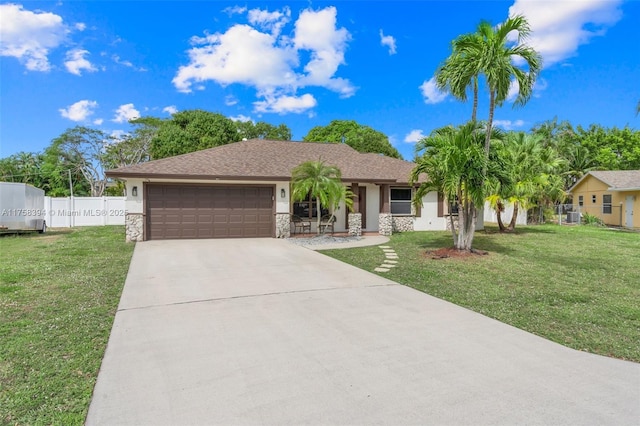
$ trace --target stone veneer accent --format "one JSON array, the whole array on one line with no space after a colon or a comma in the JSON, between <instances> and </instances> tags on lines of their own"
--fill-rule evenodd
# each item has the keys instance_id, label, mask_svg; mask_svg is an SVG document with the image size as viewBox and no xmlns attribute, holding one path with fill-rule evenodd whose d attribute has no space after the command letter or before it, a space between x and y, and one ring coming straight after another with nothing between
<instances>
[{"instance_id":1,"label":"stone veneer accent","mask_svg":"<svg viewBox=\"0 0 640 426\"><path fill-rule=\"evenodd\" d=\"M125 224L126 242L134 242L143 241L144 237L144 215L141 213L127 213L125 217Z\"/></svg>"},{"instance_id":2,"label":"stone veneer accent","mask_svg":"<svg viewBox=\"0 0 640 426\"><path fill-rule=\"evenodd\" d=\"M362 213L348 213L348 232L349 236L362 236Z\"/></svg>"},{"instance_id":3,"label":"stone veneer accent","mask_svg":"<svg viewBox=\"0 0 640 426\"><path fill-rule=\"evenodd\" d=\"M276 213L275 217L276 221L276 238L289 238L291 234L291 230L290 213Z\"/></svg>"},{"instance_id":4,"label":"stone veneer accent","mask_svg":"<svg viewBox=\"0 0 640 426\"><path fill-rule=\"evenodd\" d=\"M389 213L379 213L379 234L384 236L388 236L392 235L393 230L393 226L392 215Z\"/></svg>"},{"instance_id":5,"label":"stone veneer accent","mask_svg":"<svg viewBox=\"0 0 640 426\"><path fill-rule=\"evenodd\" d=\"M414 216L396 216L392 218L392 232L406 232L414 230Z\"/></svg>"}]
</instances>

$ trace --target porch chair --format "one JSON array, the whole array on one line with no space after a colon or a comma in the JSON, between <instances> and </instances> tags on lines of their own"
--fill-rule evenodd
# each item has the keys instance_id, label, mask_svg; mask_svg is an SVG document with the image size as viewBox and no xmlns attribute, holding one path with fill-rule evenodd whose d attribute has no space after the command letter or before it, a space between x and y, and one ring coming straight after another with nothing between
<instances>
[{"instance_id":1,"label":"porch chair","mask_svg":"<svg viewBox=\"0 0 640 426\"><path fill-rule=\"evenodd\" d=\"M311 229L311 224L310 220L301 218L300 216L296 215L292 215L291 220L291 222L294 226L294 232L292 233L296 234L299 229L303 234L305 231L310 233Z\"/></svg>"},{"instance_id":2,"label":"porch chair","mask_svg":"<svg viewBox=\"0 0 640 426\"><path fill-rule=\"evenodd\" d=\"M335 215L328 214L324 214L326 215L321 216L320 227L321 227L321 231L323 234L328 230L330 229L332 235L334 232L334 224L336 219Z\"/></svg>"}]
</instances>

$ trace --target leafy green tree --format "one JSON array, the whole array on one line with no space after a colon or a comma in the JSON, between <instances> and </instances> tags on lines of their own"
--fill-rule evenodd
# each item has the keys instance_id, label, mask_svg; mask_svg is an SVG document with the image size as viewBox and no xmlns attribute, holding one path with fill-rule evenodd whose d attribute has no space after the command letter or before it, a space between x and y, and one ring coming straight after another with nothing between
<instances>
[{"instance_id":1,"label":"leafy green tree","mask_svg":"<svg viewBox=\"0 0 640 426\"><path fill-rule=\"evenodd\" d=\"M43 161L43 157L41 154L24 152L21 152L5 158L0 159L0 181L26 183L43 189L46 183L46 178L43 174L41 169Z\"/></svg>"},{"instance_id":2,"label":"leafy green tree","mask_svg":"<svg viewBox=\"0 0 640 426\"><path fill-rule=\"evenodd\" d=\"M162 123L162 119L148 116L134 119L128 122L134 127L132 132L126 134L119 139L112 139L111 143L105 147L105 155L104 159L105 167L110 168L117 168L137 164L151 160L151 143L153 139L157 134Z\"/></svg>"},{"instance_id":3,"label":"leafy green tree","mask_svg":"<svg viewBox=\"0 0 640 426\"><path fill-rule=\"evenodd\" d=\"M102 196L106 187L105 169L104 165L106 148L110 142L110 138L102 131L82 126L77 126L68 130L53 140L46 153L47 161L47 171L50 175L58 177L64 169L71 170L73 174L81 174L89 187L91 196L96 197Z\"/></svg>"},{"instance_id":4,"label":"leafy green tree","mask_svg":"<svg viewBox=\"0 0 640 426\"><path fill-rule=\"evenodd\" d=\"M78 153L64 151L53 142L43 153L43 161L41 169L46 182L43 188L47 196L60 197L71 196L71 184L73 187L73 194L76 196L91 196L91 188L78 166L82 161L79 157Z\"/></svg>"},{"instance_id":5,"label":"leafy green tree","mask_svg":"<svg viewBox=\"0 0 640 426\"><path fill-rule=\"evenodd\" d=\"M580 145L588 150L593 157L598 169L607 170L636 170L640 169L640 131L635 131L628 127L620 129L616 127L610 128L605 128L599 125L593 124L586 129L580 126L576 128L576 137Z\"/></svg>"},{"instance_id":6,"label":"leafy green tree","mask_svg":"<svg viewBox=\"0 0 640 426\"><path fill-rule=\"evenodd\" d=\"M240 138L241 139L255 139L278 140L291 140L292 136L291 130L284 123L277 126L272 125L263 121L255 123L251 121L235 121Z\"/></svg>"},{"instance_id":7,"label":"leafy green tree","mask_svg":"<svg viewBox=\"0 0 640 426\"><path fill-rule=\"evenodd\" d=\"M450 204L456 204L458 208L458 228L454 226L453 216L450 216L452 237L455 249L463 251L471 251L475 231L477 215L477 207L483 205L485 197L485 175L490 179L507 179L498 163L490 163L483 149L483 143L485 139L484 131L476 122L470 122L457 128L451 126L435 130L431 135L419 142L416 148L424 153L419 157L410 177L411 184L420 183L414 198L414 204L419 204L421 199L428 193L434 191L441 193Z\"/></svg>"},{"instance_id":8,"label":"leafy green tree","mask_svg":"<svg viewBox=\"0 0 640 426\"><path fill-rule=\"evenodd\" d=\"M317 233L320 234L321 230L321 214L322 206L326 206L335 209L343 199L350 210L353 204L352 196L341 181L341 173L340 169L334 166L327 165L322 161L308 161L299 165L292 170L292 200L296 202L305 200L310 196L316 199L317 205Z\"/></svg>"},{"instance_id":9,"label":"leafy green tree","mask_svg":"<svg viewBox=\"0 0 640 426\"><path fill-rule=\"evenodd\" d=\"M213 113L201 110L187 110L174 113L170 119L164 120L160 123L158 130L151 142L150 154L153 159L159 159L192 152L240 141L241 137L234 122L228 118L218 113Z\"/></svg>"},{"instance_id":10,"label":"leafy green tree","mask_svg":"<svg viewBox=\"0 0 640 426\"><path fill-rule=\"evenodd\" d=\"M380 132L351 120L333 120L326 126L317 126L311 129L306 136L303 137L303 141L308 142L345 143L359 152L366 153L376 153L395 158L401 158L400 154L391 144L387 136Z\"/></svg>"}]
</instances>

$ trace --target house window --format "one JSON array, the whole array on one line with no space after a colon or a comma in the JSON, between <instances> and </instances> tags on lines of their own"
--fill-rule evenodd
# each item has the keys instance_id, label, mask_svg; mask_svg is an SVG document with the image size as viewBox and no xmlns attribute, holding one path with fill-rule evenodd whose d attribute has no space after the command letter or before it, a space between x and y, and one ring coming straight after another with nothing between
<instances>
[{"instance_id":1,"label":"house window","mask_svg":"<svg viewBox=\"0 0 640 426\"><path fill-rule=\"evenodd\" d=\"M604 196L603 194L603 214L611 214L612 212L612 197L609 193L609 195L605 194Z\"/></svg>"},{"instance_id":2,"label":"house window","mask_svg":"<svg viewBox=\"0 0 640 426\"><path fill-rule=\"evenodd\" d=\"M391 213L394 215L411 215L412 188L391 188L390 193L390 201Z\"/></svg>"},{"instance_id":3,"label":"house window","mask_svg":"<svg viewBox=\"0 0 640 426\"><path fill-rule=\"evenodd\" d=\"M301 217L310 219L317 218L317 203L316 199L309 194L309 195L305 201L302 201L293 203L293 214ZM329 214L329 210L325 206L321 206L321 215Z\"/></svg>"},{"instance_id":4,"label":"house window","mask_svg":"<svg viewBox=\"0 0 640 426\"><path fill-rule=\"evenodd\" d=\"M583 206L584 204L584 198L581 194L578 198L579 206Z\"/></svg>"},{"instance_id":5,"label":"house window","mask_svg":"<svg viewBox=\"0 0 640 426\"><path fill-rule=\"evenodd\" d=\"M593 195L592 196L592 203L594 203L595 204L597 200L597 196L595 194Z\"/></svg>"}]
</instances>

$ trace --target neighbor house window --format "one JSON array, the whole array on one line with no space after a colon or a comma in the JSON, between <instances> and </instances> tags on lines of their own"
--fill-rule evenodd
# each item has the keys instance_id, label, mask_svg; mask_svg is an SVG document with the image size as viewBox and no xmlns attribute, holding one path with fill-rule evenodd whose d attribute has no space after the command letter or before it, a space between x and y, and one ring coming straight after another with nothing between
<instances>
[{"instance_id":1,"label":"neighbor house window","mask_svg":"<svg viewBox=\"0 0 640 426\"><path fill-rule=\"evenodd\" d=\"M596 195L592 195L592 203L593 203L595 204L597 200L597 196Z\"/></svg>"},{"instance_id":2,"label":"neighbor house window","mask_svg":"<svg viewBox=\"0 0 640 426\"><path fill-rule=\"evenodd\" d=\"M579 206L583 206L584 204L584 198L581 194L578 198L579 204Z\"/></svg>"},{"instance_id":3,"label":"neighbor house window","mask_svg":"<svg viewBox=\"0 0 640 426\"><path fill-rule=\"evenodd\" d=\"M609 195L604 194L606 195L603 195L603 214L611 214L612 212L612 197L609 193Z\"/></svg>"},{"instance_id":4,"label":"neighbor house window","mask_svg":"<svg viewBox=\"0 0 640 426\"><path fill-rule=\"evenodd\" d=\"M303 218L317 218L317 203L316 199L309 194L309 195L305 201L302 201L293 203L293 214L299 216ZM329 214L329 210L325 206L321 206L321 215Z\"/></svg>"},{"instance_id":5,"label":"neighbor house window","mask_svg":"<svg viewBox=\"0 0 640 426\"><path fill-rule=\"evenodd\" d=\"M412 188L391 188L390 193L390 201L391 213L397 215L411 215Z\"/></svg>"}]
</instances>

